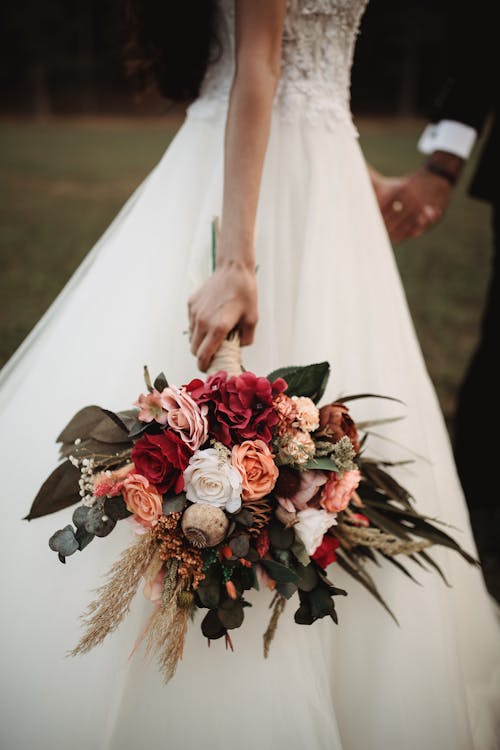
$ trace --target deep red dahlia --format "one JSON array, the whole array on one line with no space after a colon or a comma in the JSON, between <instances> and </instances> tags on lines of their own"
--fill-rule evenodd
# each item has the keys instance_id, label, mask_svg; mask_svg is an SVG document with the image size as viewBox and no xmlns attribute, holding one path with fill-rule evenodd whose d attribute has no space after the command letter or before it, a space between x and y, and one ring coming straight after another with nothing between
<instances>
[{"instance_id":1,"label":"deep red dahlia","mask_svg":"<svg viewBox=\"0 0 500 750\"><path fill-rule=\"evenodd\" d=\"M166 430L156 435L144 434L135 444L131 453L131 458L135 466L135 471L144 476L157 488L159 492L163 493L172 488L176 494L180 493L184 487L183 471L187 466L192 453L184 441L173 432Z\"/></svg>"},{"instance_id":2,"label":"deep red dahlia","mask_svg":"<svg viewBox=\"0 0 500 750\"><path fill-rule=\"evenodd\" d=\"M281 377L272 383L265 377L258 377L253 373L247 372L228 378L226 373L222 371L209 377L205 382L194 380L186 386L192 398L199 404L207 404L209 411L208 415L210 432L218 440L228 447L246 440L262 439L268 445L272 438L274 430L278 423L278 417L273 407L273 400L288 387L286 383Z\"/></svg>"},{"instance_id":3,"label":"deep red dahlia","mask_svg":"<svg viewBox=\"0 0 500 750\"><path fill-rule=\"evenodd\" d=\"M326 569L328 565L336 561L337 557L336 556L335 551L340 545L339 540L330 534L325 534L321 543L312 556L312 559L314 559L322 569Z\"/></svg>"}]
</instances>

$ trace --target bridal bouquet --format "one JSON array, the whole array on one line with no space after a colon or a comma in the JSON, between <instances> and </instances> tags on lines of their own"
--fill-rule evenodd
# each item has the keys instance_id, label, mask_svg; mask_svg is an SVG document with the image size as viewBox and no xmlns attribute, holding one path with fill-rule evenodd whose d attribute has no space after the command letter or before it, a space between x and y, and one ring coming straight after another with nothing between
<instances>
[{"instance_id":1,"label":"bridal bouquet","mask_svg":"<svg viewBox=\"0 0 500 750\"><path fill-rule=\"evenodd\" d=\"M179 386L169 383L162 373L152 383L145 369L147 391L139 396L132 410L116 413L93 405L80 410L59 436L63 461L42 486L27 518L31 519L76 504L71 523L54 533L48 543L62 562L126 520L137 533L136 541L121 554L85 615L86 629L73 654L88 652L117 627L127 613L141 580L153 610L143 636L148 651L156 654L166 680L171 679L180 658L190 617L202 609L201 632L210 641L223 638L232 649L230 633L243 625L248 589L270 588L274 595L269 625L263 639L266 657L286 600L295 600L295 623L307 626L326 616L337 622L335 599L347 593L333 584L325 571L333 562L359 581L388 609L364 563L383 558L412 578L399 555L441 572L427 549L434 544L446 545L473 564L474 560L449 536L417 511L408 492L386 471L390 464L365 457L364 448L371 424L355 424L346 404L350 399L374 397L366 393L319 406L330 373L328 362L302 367L286 367L262 378L237 366Z\"/></svg>"}]
</instances>

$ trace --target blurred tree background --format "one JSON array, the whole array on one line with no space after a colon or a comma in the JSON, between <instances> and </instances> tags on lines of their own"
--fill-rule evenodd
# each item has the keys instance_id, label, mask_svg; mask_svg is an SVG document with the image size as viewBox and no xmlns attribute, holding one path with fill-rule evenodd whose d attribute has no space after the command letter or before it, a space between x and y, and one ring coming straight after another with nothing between
<instances>
[{"instance_id":1,"label":"blurred tree background","mask_svg":"<svg viewBox=\"0 0 500 750\"><path fill-rule=\"evenodd\" d=\"M0 261L3 269L0 284L0 364L6 360L35 323L129 195L157 161L182 121L183 112L153 94L138 96L124 72L123 56L126 43L125 0L43 0L4 0L0 8L0 182L4 198L0 202ZM374 166L389 174L401 174L414 168L422 161L415 146L430 104L445 75L449 41L447 31L451 0L371 0L364 18L355 56L352 91L353 109L365 153ZM444 221L429 234L396 248L396 256L428 366L450 426L456 391L476 339L489 266L489 208L467 198L465 176Z\"/></svg>"},{"instance_id":2,"label":"blurred tree background","mask_svg":"<svg viewBox=\"0 0 500 750\"><path fill-rule=\"evenodd\" d=\"M2 93L0 111L42 117L57 114L155 113L165 108L165 104L155 97L149 97L138 104L130 96L131 88L124 75L123 54L126 43L125 0L43 0L3 0L0 12L0 82ZM355 110L375 114L415 115L426 110L436 86L445 74L448 44L446 16L450 0L372 0L367 9L357 47L354 72L353 101Z\"/></svg>"}]
</instances>

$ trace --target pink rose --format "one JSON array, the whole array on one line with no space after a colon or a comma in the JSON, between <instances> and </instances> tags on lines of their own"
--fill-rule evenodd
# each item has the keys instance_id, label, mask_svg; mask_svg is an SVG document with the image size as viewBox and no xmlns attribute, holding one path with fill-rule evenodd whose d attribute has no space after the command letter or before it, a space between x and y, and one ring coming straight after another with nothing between
<instances>
[{"instance_id":1,"label":"pink rose","mask_svg":"<svg viewBox=\"0 0 500 750\"><path fill-rule=\"evenodd\" d=\"M359 470L354 470L345 472L340 476L333 471L322 492L320 500L320 505L326 510L331 513L336 513L345 510L359 484L361 479L361 475Z\"/></svg>"},{"instance_id":2,"label":"pink rose","mask_svg":"<svg viewBox=\"0 0 500 750\"><path fill-rule=\"evenodd\" d=\"M162 498L154 486L143 476L139 474L131 474L124 480L123 487L123 494L127 508L131 512L135 515L137 520L144 525L153 526L162 513Z\"/></svg>"},{"instance_id":3,"label":"pink rose","mask_svg":"<svg viewBox=\"0 0 500 750\"><path fill-rule=\"evenodd\" d=\"M263 498L272 490L276 482L279 471L273 460L273 456L267 445L261 440L249 440L233 447L231 460L233 465L242 476L242 500L255 500Z\"/></svg>"},{"instance_id":4,"label":"pink rose","mask_svg":"<svg viewBox=\"0 0 500 750\"><path fill-rule=\"evenodd\" d=\"M300 482L297 490L289 497L283 497L277 496L278 501L283 508L291 513L297 510L304 510L307 506L308 502L316 495L320 487L327 483L327 478L324 472L318 471L305 470L297 472Z\"/></svg>"},{"instance_id":5,"label":"pink rose","mask_svg":"<svg viewBox=\"0 0 500 750\"><path fill-rule=\"evenodd\" d=\"M184 387L171 386L164 389L161 394L161 404L167 414L167 422L171 429L178 433L183 441L190 447L193 452L206 442L208 435L208 423L206 415L209 407L205 404L200 406L193 400Z\"/></svg>"}]
</instances>

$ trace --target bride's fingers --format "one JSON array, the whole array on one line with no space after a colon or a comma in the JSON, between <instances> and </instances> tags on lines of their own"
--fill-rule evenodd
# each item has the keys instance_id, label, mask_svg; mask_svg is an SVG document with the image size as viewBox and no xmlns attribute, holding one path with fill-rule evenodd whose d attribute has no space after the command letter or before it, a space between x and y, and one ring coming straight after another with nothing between
<instances>
[{"instance_id":1,"label":"bride's fingers","mask_svg":"<svg viewBox=\"0 0 500 750\"><path fill-rule=\"evenodd\" d=\"M205 336L196 351L196 355L198 360L198 366L201 371L205 372L209 366L214 356L222 344L229 331L221 326L214 326Z\"/></svg>"},{"instance_id":2,"label":"bride's fingers","mask_svg":"<svg viewBox=\"0 0 500 750\"><path fill-rule=\"evenodd\" d=\"M193 318L193 321L191 329L191 334L190 345L191 353L196 356L199 348L208 331L208 325L205 321L198 318Z\"/></svg>"},{"instance_id":3,"label":"bride's fingers","mask_svg":"<svg viewBox=\"0 0 500 750\"><path fill-rule=\"evenodd\" d=\"M249 321L244 321L239 325L240 343L243 346L247 346L252 344L254 339L255 331L256 326L257 322Z\"/></svg>"}]
</instances>

